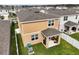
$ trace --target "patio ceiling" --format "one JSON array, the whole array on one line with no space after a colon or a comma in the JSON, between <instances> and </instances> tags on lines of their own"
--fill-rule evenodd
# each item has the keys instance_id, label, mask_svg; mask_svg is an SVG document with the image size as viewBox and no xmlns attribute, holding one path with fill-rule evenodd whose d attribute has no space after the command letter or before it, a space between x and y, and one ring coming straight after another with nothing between
<instances>
[{"instance_id":1,"label":"patio ceiling","mask_svg":"<svg viewBox=\"0 0 79 59\"><path fill-rule=\"evenodd\" d=\"M71 21L66 22L64 25L70 27L78 25L78 24Z\"/></svg>"},{"instance_id":2,"label":"patio ceiling","mask_svg":"<svg viewBox=\"0 0 79 59\"><path fill-rule=\"evenodd\" d=\"M48 28L42 31L42 32L46 37L55 35L60 34L60 33L61 32L56 29L52 28Z\"/></svg>"}]
</instances>

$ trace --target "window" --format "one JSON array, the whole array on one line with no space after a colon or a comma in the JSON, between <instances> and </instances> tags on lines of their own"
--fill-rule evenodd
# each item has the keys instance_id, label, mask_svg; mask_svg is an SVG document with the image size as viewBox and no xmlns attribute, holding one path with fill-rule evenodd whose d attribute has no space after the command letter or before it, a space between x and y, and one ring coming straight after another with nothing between
<instances>
[{"instance_id":1,"label":"window","mask_svg":"<svg viewBox=\"0 0 79 59\"><path fill-rule=\"evenodd\" d=\"M76 15L75 19L79 18L78 17L78 15Z\"/></svg>"},{"instance_id":2,"label":"window","mask_svg":"<svg viewBox=\"0 0 79 59\"><path fill-rule=\"evenodd\" d=\"M35 39L38 39L38 34L36 34L35 37Z\"/></svg>"},{"instance_id":3,"label":"window","mask_svg":"<svg viewBox=\"0 0 79 59\"><path fill-rule=\"evenodd\" d=\"M64 16L64 21L68 20L68 16Z\"/></svg>"},{"instance_id":4,"label":"window","mask_svg":"<svg viewBox=\"0 0 79 59\"><path fill-rule=\"evenodd\" d=\"M31 36L32 38L32 40L37 40L38 38L38 34L33 35Z\"/></svg>"},{"instance_id":5,"label":"window","mask_svg":"<svg viewBox=\"0 0 79 59\"><path fill-rule=\"evenodd\" d=\"M32 35L32 40L34 40L34 35Z\"/></svg>"},{"instance_id":6,"label":"window","mask_svg":"<svg viewBox=\"0 0 79 59\"><path fill-rule=\"evenodd\" d=\"M54 25L54 20L49 20L48 22L48 26L50 26Z\"/></svg>"}]
</instances>

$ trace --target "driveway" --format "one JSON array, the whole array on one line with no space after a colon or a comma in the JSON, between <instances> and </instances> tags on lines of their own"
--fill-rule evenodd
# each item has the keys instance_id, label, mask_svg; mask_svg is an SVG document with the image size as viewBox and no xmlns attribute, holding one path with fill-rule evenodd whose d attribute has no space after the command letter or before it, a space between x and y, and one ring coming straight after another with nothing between
<instances>
[{"instance_id":1,"label":"driveway","mask_svg":"<svg viewBox=\"0 0 79 59\"><path fill-rule=\"evenodd\" d=\"M79 49L79 41L78 41L75 39L66 34L62 33L61 35L61 39L62 38L70 44L76 48Z\"/></svg>"}]
</instances>

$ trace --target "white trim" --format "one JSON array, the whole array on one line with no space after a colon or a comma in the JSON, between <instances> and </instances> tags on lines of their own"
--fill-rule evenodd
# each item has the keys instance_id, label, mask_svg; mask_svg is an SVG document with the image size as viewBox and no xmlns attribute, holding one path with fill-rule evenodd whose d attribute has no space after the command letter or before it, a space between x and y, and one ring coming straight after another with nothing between
<instances>
[{"instance_id":1,"label":"white trim","mask_svg":"<svg viewBox=\"0 0 79 59\"><path fill-rule=\"evenodd\" d=\"M43 21L48 21L50 19L43 19L39 20L29 21L19 22L22 23L28 23L32 22ZM59 21L59 18L49 18L52 19L56 19L54 20L58 19Z\"/></svg>"},{"instance_id":2,"label":"white trim","mask_svg":"<svg viewBox=\"0 0 79 59\"><path fill-rule=\"evenodd\" d=\"M44 30L48 28L46 28L44 29L39 31L28 33L24 33L26 34L22 33L24 35L34 34L39 33Z\"/></svg>"}]
</instances>

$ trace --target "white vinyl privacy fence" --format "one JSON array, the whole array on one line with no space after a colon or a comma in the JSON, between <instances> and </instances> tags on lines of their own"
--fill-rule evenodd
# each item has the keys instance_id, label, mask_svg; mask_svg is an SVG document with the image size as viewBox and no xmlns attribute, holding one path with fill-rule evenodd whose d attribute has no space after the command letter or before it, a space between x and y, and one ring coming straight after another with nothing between
<instances>
[{"instance_id":1,"label":"white vinyl privacy fence","mask_svg":"<svg viewBox=\"0 0 79 59\"><path fill-rule=\"evenodd\" d=\"M76 48L79 49L79 41L73 38L66 34L62 33L61 35L61 39L62 38L70 44Z\"/></svg>"}]
</instances>

